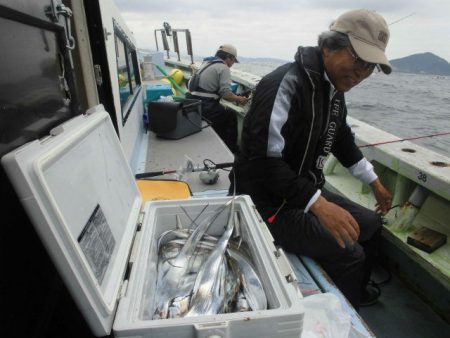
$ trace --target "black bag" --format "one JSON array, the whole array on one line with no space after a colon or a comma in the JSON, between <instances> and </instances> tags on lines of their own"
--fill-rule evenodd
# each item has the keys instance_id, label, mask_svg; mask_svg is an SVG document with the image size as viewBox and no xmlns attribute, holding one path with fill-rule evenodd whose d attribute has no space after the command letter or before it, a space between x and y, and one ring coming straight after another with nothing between
<instances>
[{"instance_id":1,"label":"black bag","mask_svg":"<svg viewBox=\"0 0 450 338\"><path fill-rule=\"evenodd\" d=\"M148 104L150 130L156 133L158 137L170 139L179 139L188 135L201 131L202 120L201 107L201 101L193 99L186 99L176 102L163 102L153 101Z\"/></svg>"}]
</instances>

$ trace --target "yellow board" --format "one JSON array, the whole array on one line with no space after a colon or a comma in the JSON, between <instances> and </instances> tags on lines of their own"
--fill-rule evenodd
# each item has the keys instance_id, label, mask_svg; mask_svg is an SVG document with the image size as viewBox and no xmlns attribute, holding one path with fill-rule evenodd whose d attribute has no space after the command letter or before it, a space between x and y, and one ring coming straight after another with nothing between
<instances>
[{"instance_id":1,"label":"yellow board","mask_svg":"<svg viewBox=\"0 0 450 338\"><path fill-rule=\"evenodd\" d=\"M184 199L192 196L189 186L186 182L181 181L169 180L136 180L137 185L140 191L142 199L145 203L146 201L163 200Z\"/></svg>"}]
</instances>

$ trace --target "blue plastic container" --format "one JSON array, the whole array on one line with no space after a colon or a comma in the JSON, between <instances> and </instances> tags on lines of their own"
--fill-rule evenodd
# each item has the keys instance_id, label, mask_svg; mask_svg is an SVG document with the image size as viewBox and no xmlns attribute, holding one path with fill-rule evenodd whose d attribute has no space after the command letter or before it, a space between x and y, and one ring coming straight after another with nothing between
<instances>
[{"instance_id":1,"label":"blue plastic container","mask_svg":"<svg viewBox=\"0 0 450 338\"><path fill-rule=\"evenodd\" d=\"M173 95L172 88L170 84L155 84L146 87L145 101L148 102L154 101L158 100L161 96L169 96Z\"/></svg>"},{"instance_id":2,"label":"blue plastic container","mask_svg":"<svg viewBox=\"0 0 450 338\"><path fill-rule=\"evenodd\" d=\"M238 87L238 84L234 82L231 82L230 87L230 89L235 95Z\"/></svg>"}]
</instances>

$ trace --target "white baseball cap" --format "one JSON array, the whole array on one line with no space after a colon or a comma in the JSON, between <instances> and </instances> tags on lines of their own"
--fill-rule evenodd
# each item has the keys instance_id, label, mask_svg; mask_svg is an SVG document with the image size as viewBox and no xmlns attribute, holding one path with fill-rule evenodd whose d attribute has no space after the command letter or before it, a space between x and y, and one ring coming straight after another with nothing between
<instances>
[{"instance_id":1,"label":"white baseball cap","mask_svg":"<svg viewBox=\"0 0 450 338\"><path fill-rule=\"evenodd\" d=\"M374 11L365 9L360 9L347 12L338 17L334 23L330 26L330 30L343 33L348 36L353 48L360 58L367 62L379 64L384 73L388 75L392 71L391 66L385 54L385 50L390 36L388 25L382 16Z\"/></svg>"},{"instance_id":2,"label":"white baseball cap","mask_svg":"<svg viewBox=\"0 0 450 338\"><path fill-rule=\"evenodd\" d=\"M233 45L229 44L222 44L218 49L218 51L222 51L232 55L235 58L235 62L239 63L239 61L237 59L237 51L236 49Z\"/></svg>"}]
</instances>

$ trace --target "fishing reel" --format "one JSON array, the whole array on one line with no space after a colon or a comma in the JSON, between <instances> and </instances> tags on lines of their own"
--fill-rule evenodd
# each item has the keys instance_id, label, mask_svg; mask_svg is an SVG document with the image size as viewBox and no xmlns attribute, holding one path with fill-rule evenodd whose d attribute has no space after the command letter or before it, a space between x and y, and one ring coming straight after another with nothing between
<instances>
[{"instance_id":1,"label":"fishing reel","mask_svg":"<svg viewBox=\"0 0 450 338\"><path fill-rule=\"evenodd\" d=\"M205 184L216 184L218 179L219 179L219 172L216 170L221 166L219 166L215 163L209 159L204 159L203 162L203 169L200 173L199 177L201 181Z\"/></svg>"},{"instance_id":2,"label":"fishing reel","mask_svg":"<svg viewBox=\"0 0 450 338\"><path fill-rule=\"evenodd\" d=\"M205 184L211 185L217 183L219 176L219 171L216 169L221 169L232 166L232 163L224 163L218 164L214 162L209 159L205 159L203 162L204 167L203 168L199 175L200 180Z\"/></svg>"},{"instance_id":3,"label":"fishing reel","mask_svg":"<svg viewBox=\"0 0 450 338\"><path fill-rule=\"evenodd\" d=\"M207 169L209 170L200 172L199 177L202 183L209 185L211 185L217 183L219 176L219 172L215 169Z\"/></svg>"}]
</instances>

